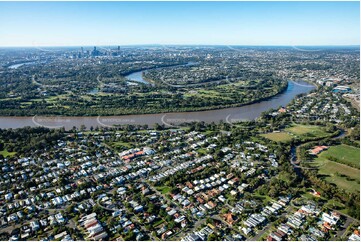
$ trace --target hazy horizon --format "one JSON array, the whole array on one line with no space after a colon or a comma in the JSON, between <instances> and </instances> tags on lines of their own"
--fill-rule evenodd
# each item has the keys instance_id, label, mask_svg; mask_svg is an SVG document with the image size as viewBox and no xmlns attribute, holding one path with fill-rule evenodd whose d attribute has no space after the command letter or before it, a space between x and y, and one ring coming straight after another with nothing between
<instances>
[{"instance_id":1,"label":"hazy horizon","mask_svg":"<svg viewBox=\"0 0 361 242\"><path fill-rule=\"evenodd\" d=\"M220 45L245 46L360 46L360 2L353 2L0 2L0 21L4 23L0 31L0 47L10 47L110 46L169 45Z\"/></svg>"},{"instance_id":2,"label":"hazy horizon","mask_svg":"<svg viewBox=\"0 0 361 242\"><path fill-rule=\"evenodd\" d=\"M332 48L332 47L336 48L343 47L361 47L357 44L342 45L344 44L336 45L266 45L268 44L262 45L250 45L234 44L230 45L222 44L161 44L120 44L104 45L98 44L100 45L93 45L64 45L54 46L50 45L36 46L0 46L0 48L37 48L41 47L54 48L75 48L82 47L86 48L103 47L113 47L115 48L119 46L120 48L127 47L156 47L160 48L165 47L285 47L289 48L296 47L319 47L324 48L328 47Z\"/></svg>"}]
</instances>

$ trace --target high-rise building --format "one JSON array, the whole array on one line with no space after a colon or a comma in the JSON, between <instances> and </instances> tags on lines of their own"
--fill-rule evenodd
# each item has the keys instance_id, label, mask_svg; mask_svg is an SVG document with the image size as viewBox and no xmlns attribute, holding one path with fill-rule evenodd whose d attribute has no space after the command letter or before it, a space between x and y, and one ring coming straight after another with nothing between
<instances>
[{"instance_id":1,"label":"high-rise building","mask_svg":"<svg viewBox=\"0 0 361 242\"><path fill-rule=\"evenodd\" d=\"M97 50L95 46L94 47L94 48L92 52L91 53L92 56L98 56L99 55L99 51Z\"/></svg>"}]
</instances>

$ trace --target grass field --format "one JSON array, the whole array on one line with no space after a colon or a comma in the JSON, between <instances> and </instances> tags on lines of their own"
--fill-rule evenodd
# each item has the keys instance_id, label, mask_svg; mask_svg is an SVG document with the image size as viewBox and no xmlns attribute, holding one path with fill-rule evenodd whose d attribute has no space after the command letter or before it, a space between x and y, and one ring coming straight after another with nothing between
<instances>
[{"instance_id":1,"label":"grass field","mask_svg":"<svg viewBox=\"0 0 361 242\"><path fill-rule=\"evenodd\" d=\"M208 154L207 153L207 150L206 150L202 148L201 148L197 150L198 153L204 155Z\"/></svg>"},{"instance_id":2,"label":"grass field","mask_svg":"<svg viewBox=\"0 0 361 242\"><path fill-rule=\"evenodd\" d=\"M114 148L123 148L121 147L130 148L128 149L132 148L132 144L131 143L121 142L123 141L118 141L116 142L110 142L109 145Z\"/></svg>"},{"instance_id":3,"label":"grass field","mask_svg":"<svg viewBox=\"0 0 361 242\"><path fill-rule=\"evenodd\" d=\"M331 161L326 158L320 156L314 160L314 165L318 167L318 171L319 175L323 176L326 181L334 184L338 187L346 190L352 192L360 192L360 186L359 184L360 180L360 173L359 169L353 168L349 166L335 162Z\"/></svg>"},{"instance_id":4,"label":"grass field","mask_svg":"<svg viewBox=\"0 0 361 242\"><path fill-rule=\"evenodd\" d=\"M360 149L355 147L342 144L342 145L333 146L331 147L326 151L322 152L319 156L325 158L329 157L333 157L345 164L350 164L356 167L360 168Z\"/></svg>"},{"instance_id":5,"label":"grass field","mask_svg":"<svg viewBox=\"0 0 361 242\"><path fill-rule=\"evenodd\" d=\"M231 100L231 97L229 97L225 96L222 92L218 92L214 90L211 90L201 89L196 91L198 92L196 93L187 93L183 96L188 97L196 97L209 98L213 98L226 99Z\"/></svg>"},{"instance_id":6,"label":"grass field","mask_svg":"<svg viewBox=\"0 0 361 242\"><path fill-rule=\"evenodd\" d=\"M170 192L171 188L172 187L166 186L159 186L155 188L163 194L166 194Z\"/></svg>"},{"instance_id":7,"label":"grass field","mask_svg":"<svg viewBox=\"0 0 361 242\"><path fill-rule=\"evenodd\" d=\"M291 140L292 138L292 136L285 132L280 132L276 133L270 133L260 135L262 136L273 141L278 142L286 142Z\"/></svg>"},{"instance_id":8,"label":"grass field","mask_svg":"<svg viewBox=\"0 0 361 242\"><path fill-rule=\"evenodd\" d=\"M164 220L162 219L160 219L154 223L153 226L155 228L164 223Z\"/></svg>"},{"instance_id":9,"label":"grass field","mask_svg":"<svg viewBox=\"0 0 361 242\"><path fill-rule=\"evenodd\" d=\"M267 195L261 195L257 192L254 194L252 194L252 197L256 199L260 199L264 205L265 204L266 204L270 202L274 201L272 198Z\"/></svg>"},{"instance_id":10,"label":"grass field","mask_svg":"<svg viewBox=\"0 0 361 242\"><path fill-rule=\"evenodd\" d=\"M2 150L1 152L0 150L0 155L2 155L4 157L11 157L15 155L17 153L15 152L9 152L6 150Z\"/></svg>"},{"instance_id":11,"label":"grass field","mask_svg":"<svg viewBox=\"0 0 361 242\"><path fill-rule=\"evenodd\" d=\"M323 137L328 135L330 134L326 132L323 127L315 125L303 125L297 124L285 129L287 131L301 138L314 137Z\"/></svg>"},{"instance_id":12,"label":"grass field","mask_svg":"<svg viewBox=\"0 0 361 242\"><path fill-rule=\"evenodd\" d=\"M202 134L208 136L212 135L212 134L216 133L216 131L208 130L206 131L201 131Z\"/></svg>"},{"instance_id":13,"label":"grass field","mask_svg":"<svg viewBox=\"0 0 361 242\"><path fill-rule=\"evenodd\" d=\"M331 134L327 132L326 132L323 127L314 125L305 125L295 124L291 127L287 128L283 131L276 133L272 133L262 134L261 136L277 142L285 142L289 141L293 138L305 139L310 138L326 137L327 136Z\"/></svg>"}]
</instances>

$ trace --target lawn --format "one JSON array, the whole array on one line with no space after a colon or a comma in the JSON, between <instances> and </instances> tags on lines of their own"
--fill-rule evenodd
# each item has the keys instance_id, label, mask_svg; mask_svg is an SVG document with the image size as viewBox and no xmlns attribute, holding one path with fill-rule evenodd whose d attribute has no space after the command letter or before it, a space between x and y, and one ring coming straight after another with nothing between
<instances>
[{"instance_id":1,"label":"lawn","mask_svg":"<svg viewBox=\"0 0 361 242\"><path fill-rule=\"evenodd\" d=\"M207 136L211 136L213 134L217 132L210 130L206 130L208 131L201 131L202 134Z\"/></svg>"},{"instance_id":2,"label":"lawn","mask_svg":"<svg viewBox=\"0 0 361 242\"><path fill-rule=\"evenodd\" d=\"M261 201L262 201L263 204L266 204L270 202L274 201L272 198L267 195L262 195L257 192L253 194L252 193L252 197Z\"/></svg>"},{"instance_id":3,"label":"lawn","mask_svg":"<svg viewBox=\"0 0 361 242\"><path fill-rule=\"evenodd\" d=\"M307 191L304 191L301 195L302 197L306 199L306 201L309 200L315 200L316 198L314 195L310 194L310 190L308 189L304 189ZM321 198L323 198L322 195Z\"/></svg>"},{"instance_id":4,"label":"lawn","mask_svg":"<svg viewBox=\"0 0 361 242\"><path fill-rule=\"evenodd\" d=\"M270 133L260 135L262 136L273 141L278 142L285 142L290 141L292 140L292 136L285 132L279 132L275 133Z\"/></svg>"},{"instance_id":5,"label":"lawn","mask_svg":"<svg viewBox=\"0 0 361 242\"><path fill-rule=\"evenodd\" d=\"M4 157L11 157L15 155L17 153L15 152L9 152L6 150L2 150L1 152L0 150L0 155L2 155Z\"/></svg>"},{"instance_id":6,"label":"lawn","mask_svg":"<svg viewBox=\"0 0 361 242\"><path fill-rule=\"evenodd\" d=\"M322 126L312 125L304 125L296 124L291 127L285 129L285 131L287 131L302 138L319 137L324 137L330 134L331 133L326 132Z\"/></svg>"},{"instance_id":7,"label":"lawn","mask_svg":"<svg viewBox=\"0 0 361 242\"><path fill-rule=\"evenodd\" d=\"M163 194L166 194L170 192L171 188L172 187L166 186L159 186L155 188Z\"/></svg>"},{"instance_id":8,"label":"lawn","mask_svg":"<svg viewBox=\"0 0 361 242\"><path fill-rule=\"evenodd\" d=\"M221 92L220 92L213 90L200 89L196 91L198 92L196 93L187 93L183 96L188 97L201 97L206 99L209 98L214 99L212 98L228 99L230 100L231 98L226 96Z\"/></svg>"},{"instance_id":9,"label":"lawn","mask_svg":"<svg viewBox=\"0 0 361 242\"><path fill-rule=\"evenodd\" d=\"M330 199L330 201L329 199L325 205L327 207L331 208L336 209L344 213L348 213L347 212L345 208L345 204L342 203L337 201L334 199Z\"/></svg>"},{"instance_id":10,"label":"lawn","mask_svg":"<svg viewBox=\"0 0 361 242\"><path fill-rule=\"evenodd\" d=\"M154 223L153 226L155 228L164 223L164 220L162 219L160 219Z\"/></svg>"},{"instance_id":11,"label":"lawn","mask_svg":"<svg viewBox=\"0 0 361 242\"><path fill-rule=\"evenodd\" d=\"M123 141L118 141L116 142L110 142L109 145L115 148L123 148L121 147L130 148L128 149L132 148L132 147L131 143L121 142Z\"/></svg>"},{"instance_id":12,"label":"lawn","mask_svg":"<svg viewBox=\"0 0 361 242\"><path fill-rule=\"evenodd\" d=\"M207 150L206 150L202 148L201 148L197 150L198 153L202 155L206 155L208 153Z\"/></svg>"},{"instance_id":13,"label":"lawn","mask_svg":"<svg viewBox=\"0 0 361 242\"><path fill-rule=\"evenodd\" d=\"M305 139L310 138L317 138L326 137L331 134L327 132L326 132L324 128L320 126L312 125L305 125L295 124L291 127L287 128L283 131L275 133L271 133L263 134L261 136L277 142L287 142L291 140L293 138Z\"/></svg>"},{"instance_id":14,"label":"lawn","mask_svg":"<svg viewBox=\"0 0 361 242\"><path fill-rule=\"evenodd\" d=\"M340 161L340 163L346 164L355 167L360 168L360 149L355 147L342 144L342 145L333 146L331 147L326 151L322 152L319 156L320 157L327 158L331 157L335 158Z\"/></svg>"},{"instance_id":15,"label":"lawn","mask_svg":"<svg viewBox=\"0 0 361 242\"><path fill-rule=\"evenodd\" d=\"M359 169L353 168L349 166L328 160L327 158L319 156L319 157L315 159L314 165L318 167L318 173L320 176L324 176L324 178L327 182L334 183L338 187L346 190L352 192L360 192L360 186L359 184L360 180L360 173Z\"/></svg>"}]
</instances>

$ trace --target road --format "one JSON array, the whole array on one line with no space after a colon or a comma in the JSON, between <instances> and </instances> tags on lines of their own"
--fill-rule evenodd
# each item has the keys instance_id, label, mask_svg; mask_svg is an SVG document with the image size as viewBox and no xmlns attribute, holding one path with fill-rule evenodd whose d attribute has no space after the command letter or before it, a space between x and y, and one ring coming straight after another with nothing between
<instances>
[{"instance_id":1,"label":"road","mask_svg":"<svg viewBox=\"0 0 361 242\"><path fill-rule=\"evenodd\" d=\"M256 233L258 234L253 237L247 240L248 241L260 241L260 239L267 230L271 227L272 223L269 223L268 225L264 227L261 231L260 231Z\"/></svg>"},{"instance_id":2,"label":"road","mask_svg":"<svg viewBox=\"0 0 361 242\"><path fill-rule=\"evenodd\" d=\"M333 210L333 209L331 210L335 211L345 217L346 217L346 219L345 223L342 227L341 226L337 232L337 236L338 238L346 236L346 234L345 234L348 227L353 223L357 223L360 221L352 217L337 210Z\"/></svg>"},{"instance_id":3,"label":"road","mask_svg":"<svg viewBox=\"0 0 361 242\"><path fill-rule=\"evenodd\" d=\"M172 201L166 196L165 196L161 193L154 187L152 185L147 183L149 186L157 195L162 197L166 200L171 204L174 204L173 201ZM177 210L178 209L184 213L184 215L187 215L188 214L187 211L184 210L181 206L177 206ZM192 215L192 218L196 220L198 220L197 218Z\"/></svg>"},{"instance_id":4,"label":"road","mask_svg":"<svg viewBox=\"0 0 361 242\"><path fill-rule=\"evenodd\" d=\"M346 221L344 225L341 228L340 226L340 230L337 231L337 238L341 238L345 236L346 236L346 232L348 227L354 222L353 219L352 219L348 217L346 217Z\"/></svg>"}]
</instances>

